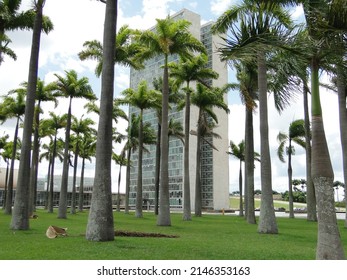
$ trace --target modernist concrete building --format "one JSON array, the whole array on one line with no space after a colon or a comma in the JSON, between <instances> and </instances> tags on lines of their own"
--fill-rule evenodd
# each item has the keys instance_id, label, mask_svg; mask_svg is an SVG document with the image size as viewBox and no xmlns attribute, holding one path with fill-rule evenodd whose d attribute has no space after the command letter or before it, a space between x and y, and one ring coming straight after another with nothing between
<instances>
[{"instance_id":1,"label":"modernist concrete building","mask_svg":"<svg viewBox=\"0 0 347 280\"><path fill-rule=\"evenodd\" d=\"M205 144L202 145L202 162L201 166L202 188L202 204L205 209L213 209L217 210L229 208L229 187L228 156L226 152L228 149L228 116L223 110L214 110L218 117L218 127L213 131L220 135L221 139L210 139L218 151ZM191 22L190 32L205 45L208 53L208 67L219 73L219 78L210 82L214 86L223 86L228 82L227 67L225 63L220 61L219 56L216 51L221 40L218 36L212 35L210 31L213 23L208 23L201 26L201 16L185 8L171 17L175 19L185 19ZM183 152L183 143L178 139L170 138L169 145L169 176L170 204L172 208L182 208L183 202L183 182L184 178L183 161L184 157ZM137 89L138 84L143 80L147 80L148 86L152 86L153 80L163 76L163 70L162 66L164 62L164 56L158 56L146 61L144 69L137 71L131 68L130 75L130 88ZM143 158L143 198L152 206L154 205L155 165L155 144L148 147L149 153L144 153ZM190 180L192 209L194 209L195 189L196 157L197 145L195 136L191 136L190 145ZM132 164L130 186L130 205L135 206L137 181L137 160L138 156L135 152L132 157ZM151 123L156 130L158 121L155 112L148 110L144 114L144 121ZM190 128L195 130L197 125L198 113L198 109L192 105L191 110L191 119ZM174 118L181 121L184 126L184 111L177 111L173 108L168 118ZM138 113L138 108L129 108L129 114ZM169 61L178 61L179 57L175 55L170 57ZM227 102L227 95L224 100ZM190 85L195 88L194 84Z\"/></svg>"}]
</instances>

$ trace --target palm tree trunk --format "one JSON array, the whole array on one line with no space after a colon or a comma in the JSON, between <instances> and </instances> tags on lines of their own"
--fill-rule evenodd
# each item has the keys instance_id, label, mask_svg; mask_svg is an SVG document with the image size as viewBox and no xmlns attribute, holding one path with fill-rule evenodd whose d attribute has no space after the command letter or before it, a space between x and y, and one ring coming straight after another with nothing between
<instances>
[{"instance_id":1,"label":"palm tree trunk","mask_svg":"<svg viewBox=\"0 0 347 280\"><path fill-rule=\"evenodd\" d=\"M171 226L170 208L169 191L169 178L168 165L169 147L168 124L169 99L168 68L167 66L168 62L168 57L166 54L165 58L165 62L163 80L163 89L162 106L161 145L161 168L159 201L160 201L158 218L157 219L157 225L162 226Z\"/></svg>"},{"instance_id":2,"label":"palm tree trunk","mask_svg":"<svg viewBox=\"0 0 347 280\"><path fill-rule=\"evenodd\" d=\"M185 221L189 221L192 219L191 216L191 209L190 186L190 179L189 160L190 130L190 101L189 82L187 85L185 112L185 134L184 139L185 137L184 148L184 187L183 200L184 198L183 205L183 220Z\"/></svg>"},{"instance_id":3,"label":"palm tree trunk","mask_svg":"<svg viewBox=\"0 0 347 280\"><path fill-rule=\"evenodd\" d=\"M7 159L5 159L6 165L5 183L4 194L4 203L2 207L2 209L5 209L6 202L7 192L8 183L9 173L9 160Z\"/></svg>"},{"instance_id":4,"label":"palm tree trunk","mask_svg":"<svg viewBox=\"0 0 347 280\"><path fill-rule=\"evenodd\" d=\"M197 133L197 141L196 162L196 176L195 197L195 216L197 217L201 217L202 215L202 199L201 178L201 130L201 126L200 121L201 123L202 113L200 108L199 113L199 115Z\"/></svg>"},{"instance_id":5,"label":"palm tree trunk","mask_svg":"<svg viewBox=\"0 0 347 280\"><path fill-rule=\"evenodd\" d=\"M159 213L159 194L160 176L160 160L161 148L160 150L161 144L161 124L158 123L157 139L156 150L156 161L155 180L155 215L158 215Z\"/></svg>"},{"instance_id":6,"label":"palm tree trunk","mask_svg":"<svg viewBox=\"0 0 347 280\"><path fill-rule=\"evenodd\" d=\"M81 171L80 185L79 192L79 208L78 206L79 212L83 212L83 207L84 197L83 199L84 191L84 182L85 164L85 159L83 156L82 160Z\"/></svg>"},{"instance_id":7,"label":"palm tree trunk","mask_svg":"<svg viewBox=\"0 0 347 280\"><path fill-rule=\"evenodd\" d=\"M13 146L11 161L10 166L9 177L7 183L6 199L5 204L5 209L4 213L10 215L12 212L13 189L14 177L14 166L16 158L17 148L18 133L19 125L19 116L17 119L14 135Z\"/></svg>"},{"instance_id":8,"label":"palm tree trunk","mask_svg":"<svg viewBox=\"0 0 347 280\"><path fill-rule=\"evenodd\" d=\"M289 218L294 218L294 214L293 199L292 181L292 166L291 161L292 163L291 154L292 154L291 149L292 149L291 144L291 140L289 140L289 148L290 152L288 154L288 185L289 203Z\"/></svg>"},{"instance_id":9,"label":"palm tree trunk","mask_svg":"<svg viewBox=\"0 0 347 280\"><path fill-rule=\"evenodd\" d=\"M127 158L126 175L126 186L125 203L125 214L129 214L129 200L130 182L130 169L131 161L130 163L131 155L131 148L128 148L127 153Z\"/></svg>"},{"instance_id":10,"label":"palm tree trunk","mask_svg":"<svg viewBox=\"0 0 347 280\"><path fill-rule=\"evenodd\" d=\"M57 151L57 131L55 131L54 141L53 146L52 160L51 167L51 171L49 185L50 185L49 190L48 209L48 213L53 213L53 208L54 204L53 200L54 194L54 176L55 160Z\"/></svg>"},{"instance_id":11,"label":"palm tree trunk","mask_svg":"<svg viewBox=\"0 0 347 280\"><path fill-rule=\"evenodd\" d=\"M117 212L120 212L120 191L121 175L122 164L121 162L120 166L118 178L118 182L117 197ZM125 160L124 159L123 155L121 161Z\"/></svg>"},{"instance_id":12,"label":"palm tree trunk","mask_svg":"<svg viewBox=\"0 0 347 280\"><path fill-rule=\"evenodd\" d=\"M260 50L258 54L258 75L259 97L259 105L261 149L261 202L258 232L261 233L277 234L278 232L273 202L272 183L271 161L269 145L268 124L267 91L266 65L264 52Z\"/></svg>"},{"instance_id":13,"label":"palm tree trunk","mask_svg":"<svg viewBox=\"0 0 347 280\"><path fill-rule=\"evenodd\" d=\"M312 112L312 177L316 193L318 214L318 235L316 255L316 259L344 259L345 257L337 224L334 202L334 191L333 184L334 176L324 129L322 113L319 92L319 66L316 60L312 58L311 71L311 100L312 104L311 108Z\"/></svg>"},{"instance_id":14,"label":"palm tree trunk","mask_svg":"<svg viewBox=\"0 0 347 280\"><path fill-rule=\"evenodd\" d=\"M73 169L74 167L73 174L73 180L72 189L71 206L70 213L72 214L76 214L76 187L77 169L78 161L79 147L77 142L75 152L74 164ZM78 140L78 135L77 138Z\"/></svg>"},{"instance_id":15,"label":"palm tree trunk","mask_svg":"<svg viewBox=\"0 0 347 280\"><path fill-rule=\"evenodd\" d=\"M240 159L239 179L239 190L240 194L239 209L239 216L243 217L244 216L243 203L243 198L242 181L242 162Z\"/></svg>"},{"instance_id":16,"label":"palm tree trunk","mask_svg":"<svg viewBox=\"0 0 347 280\"><path fill-rule=\"evenodd\" d=\"M307 204L307 221L312 221L316 222L317 220L316 197L311 175L311 163L312 159L311 150L311 134L310 121L308 105L308 89L307 85L305 81L303 81L303 85L304 107L304 111L305 133L306 155L306 174Z\"/></svg>"},{"instance_id":17,"label":"palm tree trunk","mask_svg":"<svg viewBox=\"0 0 347 280\"><path fill-rule=\"evenodd\" d=\"M29 230L29 190L27 182L30 177L30 171L32 140L31 141L34 117L36 93L38 70L39 55L42 24L44 0L38 0L34 2L36 7L36 13L33 32L31 53L29 69L27 94L25 110L25 115L23 131L21 152L16 193L11 224L11 228L17 230Z\"/></svg>"},{"instance_id":18,"label":"palm tree trunk","mask_svg":"<svg viewBox=\"0 0 347 280\"><path fill-rule=\"evenodd\" d=\"M115 47L114 40L116 32L117 16L118 8L117 10L118 0L107 0L106 4L103 43L103 59L100 108L96 154L95 175L91 205L86 232L86 239L96 241L110 241L114 240L114 224L112 202L112 193L111 188L112 184L111 175L112 147L112 120L113 104L114 82L114 57Z\"/></svg>"},{"instance_id":19,"label":"palm tree trunk","mask_svg":"<svg viewBox=\"0 0 347 280\"><path fill-rule=\"evenodd\" d=\"M38 166L39 158L39 129L40 109L40 105L38 105L38 108L35 113L35 117L34 132L33 147L32 156L31 171L30 175L29 196L29 216L31 216L36 209L35 210L36 205L37 183Z\"/></svg>"},{"instance_id":20,"label":"palm tree trunk","mask_svg":"<svg viewBox=\"0 0 347 280\"><path fill-rule=\"evenodd\" d=\"M50 154L49 159L49 161L47 173L47 184L45 198L45 205L44 209L47 210L48 210L49 191L49 186L51 170L52 161L52 157Z\"/></svg>"},{"instance_id":21,"label":"palm tree trunk","mask_svg":"<svg viewBox=\"0 0 347 280\"><path fill-rule=\"evenodd\" d=\"M247 222L251 224L256 224L255 212L254 199L254 148L253 125L253 112L251 108L246 108L246 116L245 149L245 194L246 204L245 202L246 209L245 213Z\"/></svg>"},{"instance_id":22,"label":"palm tree trunk","mask_svg":"<svg viewBox=\"0 0 347 280\"><path fill-rule=\"evenodd\" d=\"M142 210L143 202L142 178L142 174L143 144L143 111L141 108L140 117L139 140L138 162L137 186L136 201L136 211L135 216L138 218L142 218L143 216Z\"/></svg>"},{"instance_id":23,"label":"palm tree trunk","mask_svg":"<svg viewBox=\"0 0 347 280\"><path fill-rule=\"evenodd\" d=\"M338 66L337 78L338 100L339 114L340 134L342 151L343 169L345 188L345 198L347 193L346 191L347 175L347 110L346 105L347 89L346 84L344 80L342 69ZM347 227L347 214L346 214L344 227ZM346 198L346 202L347 204L347 200Z\"/></svg>"},{"instance_id":24,"label":"palm tree trunk","mask_svg":"<svg viewBox=\"0 0 347 280\"><path fill-rule=\"evenodd\" d=\"M69 150L70 142L71 120L71 111L72 99L70 96L67 120L65 138L64 156L63 161L63 166L62 177L60 193L59 199L58 218L65 219L67 218L67 202L68 188L69 166Z\"/></svg>"}]
</instances>

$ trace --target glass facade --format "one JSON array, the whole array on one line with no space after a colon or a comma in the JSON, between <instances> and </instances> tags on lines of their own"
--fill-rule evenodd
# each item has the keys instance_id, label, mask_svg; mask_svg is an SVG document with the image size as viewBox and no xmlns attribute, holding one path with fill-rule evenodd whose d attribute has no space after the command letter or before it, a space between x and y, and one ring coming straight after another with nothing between
<instances>
[{"instance_id":1,"label":"glass facade","mask_svg":"<svg viewBox=\"0 0 347 280\"><path fill-rule=\"evenodd\" d=\"M184 169L183 165L184 155L183 143L178 139L174 138L170 138L169 143L169 180L170 206L173 208L183 208L183 187ZM202 203L203 208L214 208L214 195L213 184L214 180L213 155L213 149L203 140L201 146L201 163ZM154 207L155 199L155 168L156 148L154 144L146 147L150 153L143 153L143 195L145 206ZM213 37L211 33L211 29L212 23L201 26L200 20L200 16L187 10L183 10L172 17L174 18L184 18L192 23L190 29L193 35L200 39L207 49L208 55L208 62L207 67L213 69ZM142 80L146 80L149 87L152 87L153 80L163 76L163 72L164 56L157 56L145 62L145 68L137 71L133 69L130 70L130 84L131 88L136 89L138 85ZM134 207L136 203L137 173L138 163L138 153L133 153L131 158L132 164L130 179L129 206ZM158 120L155 112L147 109L144 113L144 121L149 122L152 126L154 130L157 130ZM178 111L173 108L168 117L180 121L184 127L184 111ZM195 176L195 168L189 172L193 177L190 184L192 192L190 197L194 202ZM191 162L193 162L191 169L195 166L196 145L195 143L191 148ZM130 107L129 112L129 116L140 113L138 108ZM170 56L169 61L179 61L179 56ZM191 124L195 126L190 128L195 130L197 121L195 114L195 119L192 119ZM191 142L196 142L196 137L192 135ZM213 142L213 138L209 138L208 141ZM213 81L208 81L211 85Z\"/></svg>"}]
</instances>

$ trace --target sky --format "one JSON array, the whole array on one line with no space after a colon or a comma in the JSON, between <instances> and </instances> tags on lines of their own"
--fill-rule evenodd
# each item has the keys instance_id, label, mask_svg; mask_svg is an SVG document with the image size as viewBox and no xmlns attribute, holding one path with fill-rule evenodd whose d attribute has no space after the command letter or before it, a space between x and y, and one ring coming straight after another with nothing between
<instances>
[{"instance_id":1,"label":"sky","mask_svg":"<svg viewBox=\"0 0 347 280\"><path fill-rule=\"evenodd\" d=\"M54 25L54 30L47 35L42 33L39 67L39 77L47 83L55 80L54 74L64 75L64 71L75 69L80 77L88 77L95 94L99 96L101 81L94 75L95 61L80 61L77 55L83 48L83 42L90 40L97 40L102 41L105 5L95 0L63 0L57 1L47 0L44 9L44 14L50 17ZM215 20L229 7L237 2L236 0L163 0L159 1L149 0L133 0L129 1L119 0L119 11L117 27L127 24L132 28L147 29L155 25L155 18L163 18L185 8L200 14L202 24ZM288 189L287 180L287 164L280 162L277 156L278 143L276 137L280 131L287 133L290 122L296 119L303 118L303 102L300 95L293 101L292 105L280 114L273 108L273 96L269 95L269 128L270 150L272 161L273 190L283 192ZM13 40L10 46L19 57L14 61L7 57L0 67L0 95L5 95L8 91L19 87L20 83L27 80L32 34L28 31L17 31L6 34ZM326 135L335 175L335 180L343 181L341 150L339 128L337 95L322 88L321 93L322 105ZM228 97L229 101L229 140L239 143L244 137L244 107L241 103L237 92L230 92ZM296 147L296 154L293 158L293 178L305 178L305 152L301 147ZM129 69L116 66L115 87L115 97L122 91L129 87ZM229 162L229 188L231 192L238 190L238 177L239 165L238 160L230 157ZM43 104L45 111L53 110L57 114L67 113L67 100L59 100L58 108L54 108L52 104ZM255 151L260 151L259 130L259 115L255 112L254 123ZM86 113L83 108L84 102L73 100L73 114L78 117ZM0 136L7 131L12 139L14 121L7 121L0 128ZM260 165L256 162L255 177L255 189L260 189ZM119 167L114 164L112 177L113 183L113 190L116 191ZM47 163L42 162L39 167L39 177L45 177L47 172ZM295 20L299 19L303 15L300 7L290 12ZM87 163L86 176L93 177L94 173L93 163ZM31 7L31 0L22 0L21 9L26 10ZM124 131L127 123L120 121L116 127L120 132ZM232 70L229 74L229 81L236 81ZM322 81L328 81L328 76L322 75ZM4 162L0 159L0 167L5 167ZM115 148L119 151L123 147L119 146ZM124 191L124 181L120 190Z\"/></svg>"}]
</instances>

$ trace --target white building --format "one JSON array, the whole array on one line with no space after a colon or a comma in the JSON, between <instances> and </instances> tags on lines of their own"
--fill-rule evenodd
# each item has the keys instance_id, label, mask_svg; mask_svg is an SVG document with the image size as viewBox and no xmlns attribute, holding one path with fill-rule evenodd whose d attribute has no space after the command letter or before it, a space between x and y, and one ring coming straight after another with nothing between
<instances>
[{"instance_id":1,"label":"white building","mask_svg":"<svg viewBox=\"0 0 347 280\"><path fill-rule=\"evenodd\" d=\"M229 208L229 164L227 152L228 150L228 114L221 110L214 110L218 117L218 126L214 132L220 135L221 139L210 139L218 151L203 143L202 148L201 180L202 184L202 202L203 208L219 210ZM218 36L212 35L210 31L213 23L208 23L201 26L201 19L199 15L186 9L185 8L171 17L175 19L185 19L191 22L190 32L205 45L208 53L208 67L219 73L219 79L211 81L213 86L224 86L228 81L227 65L220 61L217 51L218 45L223 40ZM183 161L184 157L183 152L183 143L178 139L170 138L169 145L169 175L170 205L174 208L182 208L183 202L183 182L184 178ZM164 62L164 56L157 56L145 62L145 69L137 71L131 68L130 75L130 86L135 89L142 80L146 80L150 88L153 80L163 76L163 71L162 66ZM155 154L156 147L153 145L148 147L150 153L144 153L143 158L143 197L153 206L155 195L154 191L155 179ZM195 136L190 136L190 184L192 209L194 209L195 191L196 155L197 145ZM130 205L135 205L136 196L137 174L137 154L132 155L132 165L130 185ZM157 127L157 117L155 112L151 111L145 111L144 121L151 123L155 130ZM198 114L198 108L192 105L191 110L191 118L190 129L196 129ZM181 121L184 127L184 110L179 112L172 110L169 117ZM169 61L178 61L179 57L176 55L170 57ZM139 111L135 108L130 108L129 115ZM227 104L227 96L225 96L225 101ZM190 87L195 88L194 83Z\"/></svg>"}]
</instances>

